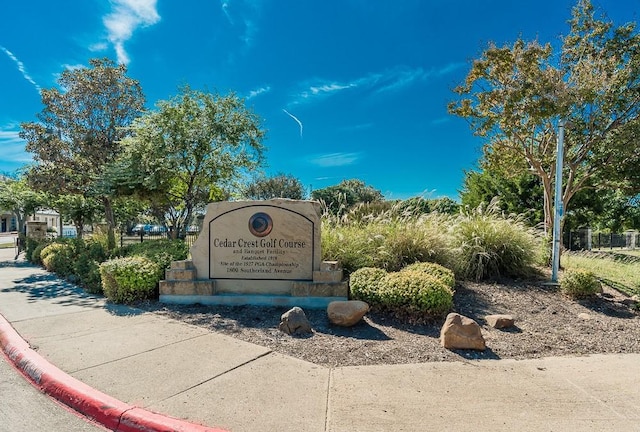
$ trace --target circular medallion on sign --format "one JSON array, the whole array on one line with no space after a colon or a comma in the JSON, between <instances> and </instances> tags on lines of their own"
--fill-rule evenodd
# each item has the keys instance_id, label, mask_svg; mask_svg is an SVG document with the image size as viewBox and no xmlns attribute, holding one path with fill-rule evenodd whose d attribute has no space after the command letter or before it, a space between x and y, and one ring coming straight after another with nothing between
<instances>
[{"instance_id":1,"label":"circular medallion on sign","mask_svg":"<svg viewBox=\"0 0 640 432\"><path fill-rule=\"evenodd\" d=\"M249 220L249 231L257 237L264 237L268 235L271 231L273 227L273 223L272 219L268 214L261 212L253 214Z\"/></svg>"}]
</instances>

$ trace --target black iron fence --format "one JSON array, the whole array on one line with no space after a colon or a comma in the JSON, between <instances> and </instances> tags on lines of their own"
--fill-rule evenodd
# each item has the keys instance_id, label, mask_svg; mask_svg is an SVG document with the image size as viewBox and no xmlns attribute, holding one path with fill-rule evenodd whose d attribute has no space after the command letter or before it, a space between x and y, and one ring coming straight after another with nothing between
<instances>
[{"instance_id":1,"label":"black iron fence","mask_svg":"<svg viewBox=\"0 0 640 432\"><path fill-rule=\"evenodd\" d=\"M140 232L128 234L124 232L120 234L120 245L121 247L128 244L138 243L146 241L151 241L161 239L172 239L172 232L150 231L151 232L140 231ZM198 237L199 232L195 231L190 231L185 234L187 235L182 238L190 248Z\"/></svg>"},{"instance_id":2,"label":"black iron fence","mask_svg":"<svg viewBox=\"0 0 640 432\"><path fill-rule=\"evenodd\" d=\"M579 230L565 232L563 242L565 248L569 250L582 250L605 249L635 249L640 248L640 233L636 231L628 231L623 233L601 232L594 232L590 229L583 229Z\"/></svg>"}]
</instances>

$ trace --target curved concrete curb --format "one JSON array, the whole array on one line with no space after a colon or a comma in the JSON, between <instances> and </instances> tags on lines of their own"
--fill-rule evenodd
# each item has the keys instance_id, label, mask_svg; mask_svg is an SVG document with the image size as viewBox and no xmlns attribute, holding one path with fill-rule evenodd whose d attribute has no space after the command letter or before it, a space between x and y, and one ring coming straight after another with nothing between
<instances>
[{"instance_id":1,"label":"curved concrete curb","mask_svg":"<svg viewBox=\"0 0 640 432\"><path fill-rule=\"evenodd\" d=\"M159 414L127 404L90 387L82 382L70 376L47 361L33 350L28 345L4 317L0 313L0 346L3 352L20 372L35 386L45 393L86 416L93 419L107 428L119 432L185 432L189 431L198 432L227 432L221 429L212 428L191 423Z\"/></svg>"}]
</instances>

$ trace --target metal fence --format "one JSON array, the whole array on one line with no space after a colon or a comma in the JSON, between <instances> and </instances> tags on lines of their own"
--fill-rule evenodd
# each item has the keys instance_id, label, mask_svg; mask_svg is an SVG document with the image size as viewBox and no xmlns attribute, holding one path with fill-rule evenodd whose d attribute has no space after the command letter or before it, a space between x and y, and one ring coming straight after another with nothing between
<instances>
[{"instance_id":1,"label":"metal fence","mask_svg":"<svg viewBox=\"0 0 640 432\"><path fill-rule=\"evenodd\" d=\"M128 234L124 232L120 234L120 245L121 247L128 244L139 243L146 241L152 241L160 239L171 239L171 232L147 232L141 231L140 233L136 233ZM191 247L197 238L199 233L200 232L188 232L183 239L188 246Z\"/></svg>"},{"instance_id":2,"label":"metal fence","mask_svg":"<svg viewBox=\"0 0 640 432\"><path fill-rule=\"evenodd\" d=\"M628 231L623 233L601 232L594 232L590 229L582 229L580 230L564 232L564 247L569 250L582 250L605 249L635 249L640 248L640 234L636 231Z\"/></svg>"}]
</instances>

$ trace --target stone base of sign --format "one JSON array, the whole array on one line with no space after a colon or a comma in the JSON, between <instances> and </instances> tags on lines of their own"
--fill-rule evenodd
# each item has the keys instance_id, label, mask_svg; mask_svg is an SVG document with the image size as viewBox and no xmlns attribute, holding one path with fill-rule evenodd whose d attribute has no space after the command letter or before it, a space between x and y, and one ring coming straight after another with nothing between
<instances>
[{"instance_id":1,"label":"stone base of sign","mask_svg":"<svg viewBox=\"0 0 640 432\"><path fill-rule=\"evenodd\" d=\"M315 309L326 309L331 302L338 300L347 300L347 297L302 297L267 295L218 294L210 296L190 295L161 295L159 299L160 303L185 305L192 304L213 305L236 306L248 305L257 306L282 307L291 307L298 306L302 308Z\"/></svg>"},{"instance_id":2,"label":"stone base of sign","mask_svg":"<svg viewBox=\"0 0 640 432\"><path fill-rule=\"evenodd\" d=\"M281 281L249 280L243 281L246 287L239 286L237 279L233 284L233 292L225 284L226 280L218 280L214 279L202 280L197 279L197 273L191 260L172 261L171 268L165 271L165 280L159 282L160 302L174 304L235 305L284 306L297 306L311 308L326 308L330 302L340 300L347 300L349 291L348 283L343 280L343 271L337 262L332 261L322 262L319 271L313 271L313 281ZM258 294L265 289L264 284L271 285L269 294Z\"/></svg>"}]
</instances>

